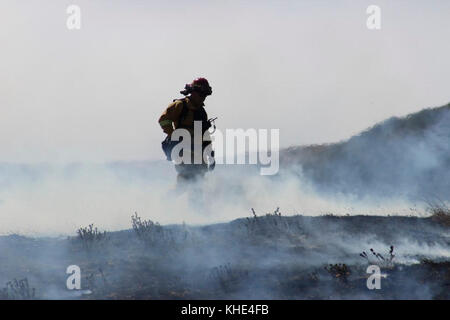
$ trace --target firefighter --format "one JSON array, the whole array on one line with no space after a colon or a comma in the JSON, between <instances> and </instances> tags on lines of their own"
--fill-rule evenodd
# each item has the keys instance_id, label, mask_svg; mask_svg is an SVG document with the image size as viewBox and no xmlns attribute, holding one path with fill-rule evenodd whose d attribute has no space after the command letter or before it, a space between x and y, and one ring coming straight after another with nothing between
<instances>
[{"instance_id":1,"label":"firefighter","mask_svg":"<svg viewBox=\"0 0 450 320\"><path fill-rule=\"evenodd\" d=\"M183 150L183 152L189 152L189 155L182 155L191 157L191 164L184 163L176 164L175 168L177 172L177 185L182 184L202 178L208 170L212 170L215 165L208 165L203 156L203 152L211 143L208 129L212 127L204 107L204 102L207 96L212 95L212 90L206 78L198 78L186 85L184 90L179 92L186 97L174 100L167 108L160 117L158 121L162 129L167 136L163 144L163 150L165 141L169 145L170 138L175 129L182 128L188 130L191 136L191 146L190 150ZM194 121L202 121L202 148L195 148L194 143ZM201 163L194 163L195 150L202 150ZM171 149L164 150L169 160L172 160L169 156ZM210 159L211 163L214 163L214 159Z\"/></svg>"}]
</instances>

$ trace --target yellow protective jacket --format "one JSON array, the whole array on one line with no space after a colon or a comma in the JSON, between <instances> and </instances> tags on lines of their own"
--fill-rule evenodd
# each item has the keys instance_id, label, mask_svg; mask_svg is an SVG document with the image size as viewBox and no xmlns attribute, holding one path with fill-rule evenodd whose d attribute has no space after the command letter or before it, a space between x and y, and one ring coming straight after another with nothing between
<instances>
[{"instance_id":1,"label":"yellow protective jacket","mask_svg":"<svg viewBox=\"0 0 450 320\"><path fill-rule=\"evenodd\" d=\"M204 104L200 105L196 105L191 101L189 97L185 98L187 110L184 115L179 124L180 115L182 115L183 105L183 100L176 100L169 105L160 117L158 121L165 134L171 135L174 130L180 127L187 129L193 136L194 126L194 115L195 111L201 111L198 109L202 108L207 120L206 110L204 112ZM211 140L207 132L205 140L209 141ZM203 127L203 131L205 130Z\"/></svg>"}]
</instances>

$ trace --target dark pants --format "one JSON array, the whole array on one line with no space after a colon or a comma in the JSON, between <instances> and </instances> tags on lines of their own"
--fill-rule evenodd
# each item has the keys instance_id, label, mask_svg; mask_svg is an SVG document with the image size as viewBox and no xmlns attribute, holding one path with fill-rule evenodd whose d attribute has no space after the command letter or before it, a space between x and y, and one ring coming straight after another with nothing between
<instances>
[{"instance_id":1,"label":"dark pants","mask_svg":"<svg viewBox=\"0 0 450 320\"><path fill-rule=\"evenodd\" d=\"M203 153L205 149L211 142L203 142L201 150L202 153L199 155L202 163L198 164L195 164L195 158L194 153L197 152L193 144L192 148L189 153L191 164L182 163L174 166L178 174L177 177L177 185L184 185L190 182L194 182L198 180L203 178L208 170L208 165L203 158Z\"/></svg>"},{"instance_id":2,"label":"dark pants","mask_svg":"<svg viewBox=\"0 0 450 320\"><path fill-rule=\"evenodd\" d=\"M183 184L187 182L194 182L199 179L203 178L204 176L208 170L207 164L178 164L180 165L175 165L175 168L178 173L177 178L177 184Z\"/></svg>"}]
</instances>

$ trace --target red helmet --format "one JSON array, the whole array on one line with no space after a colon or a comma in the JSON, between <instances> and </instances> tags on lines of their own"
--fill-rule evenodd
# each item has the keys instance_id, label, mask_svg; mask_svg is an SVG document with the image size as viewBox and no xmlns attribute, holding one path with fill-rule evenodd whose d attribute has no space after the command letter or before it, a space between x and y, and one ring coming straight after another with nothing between
<instances>
[{"instance_id":1,"label":"red helmet","mask_svg":"<svg viewBox=\"0 0 450 320\"><path fill-rule=\"evenodd\" d=\"M186 84L184 90L179 93L186 95L195 91L206 96L211 95L212 93L212 89L209 84L209 83L206 78L199 77L194 80L193 80L191 84Z\"/></svg>"}]
</instances>

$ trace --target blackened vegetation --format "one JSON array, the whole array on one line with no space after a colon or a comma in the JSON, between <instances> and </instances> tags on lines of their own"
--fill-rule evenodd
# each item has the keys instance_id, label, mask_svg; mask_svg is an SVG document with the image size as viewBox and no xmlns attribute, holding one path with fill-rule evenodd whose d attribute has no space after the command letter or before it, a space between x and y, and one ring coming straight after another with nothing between
<instances>
[{"instance_id":1,"label":"blackened vegetation","mask_svg":"<svg viewBox=\"0 0 450 320\"><path fill-rule=\"evenodd\" d=\"M94 226L95 225L91 224L87 227L82 227L77 230L77 234L78 236L77 240L81 243L84 248L88 250L92 249L95 246L103 242L107 237L107 235L106 231L100 232L96 226L94 229Z\"/></svg>"},{"instance_id":2,"label":"blackened vegetation","mask_svg":"<svg viewBox=\"0 0 450 320\"><path fill-rule=\"evenodd\" d=\"M251 217L214 225L200 226L174 225L164 226L134 214L131 218L131 229L117 232L101 232L93 226L79 229L78 236L68 240L30 239L23 237L0 237L0 248L3 255L0 265L0 280L28 277L39 294L35 295L28 284L12 282L1 293L3 299L45 299L49 298L106 299L449 299L450 262L445 254L450 248L448 228L433 218L354 216L284 216L278 208L272 212L261 214L252 209ZM65 269L72 264L80 266L82 279L80 293L67 291ZM383 275L380 290L368 290L366 283L369 275L366 268L371 265L379 266Z\"/></svg>"},{"instance_id":3,"label":"blackened vegetation","mask_svg":"<svg viewBox=\"0 0 450 320\"><path fill-rule=\"evenodd\" d=\"M440 262L436 262L429 259L424 259L421 261L421 265L424 266L425 272L418 272L420 275L422 283L442 283L444 288L441 290L438 289L437 292L433 298L438 299L450 299L450 261Z\"/></svg>"},{"instance_id":4,"label":"blackened vegetation","mask_svg":"<svg viewBox=\"0 0 450 320\"><path fill-rule=\"evenodd\" d=\"M390 268L394 267L394 260L395 256L394 251L394 247L392 244L389 248L388 253L384 256L381 254L377 252L372 248L370 248L370 254L367 254L366 251L362 251L360 254L361 257L366 260L369 265L377 265L384 268Z\"/></svg>"},{"instance_id":5,"label":"blackened vegetation","mask_svg":"<svg viewBox=\"0 0 450 320\"><path fill-rule=\"evenodd\" d=\"M234 267L230 264L226 264L215 267L211 270L209 276L211 283L218 285L216 289L222 290L226 293L230 293L238 291L248 278L249 276L249 271L245 269L241 269Z\"/></svg>"},{"instance_id":6,"label":"blackened vegetation","mask_svg":"<svg viewBox=\"0 0 450 320\"><path fill-rule=\"evenodd\" d=\"M251 209L253 216L245 219L244 225L246 228L249 236L256 236L260 235L270 237L276 237L280 235L280 231L286 231L289 227L285 220L281 218L281 213L278 208L272 213L268 213L264 216L258 217L254 209Z\"/></svg>"},{"instance_id":7,"label":"blackened vegetation","mask_svg":"<svg viewBox=\"0 0 450 320\"><path fill-rule=\"evenodd\" d=\"M149 245L154 246L160 245L161 246L174 245L174 241L173 234L171 231L164 228L158 223L150 220L142 220L136 212L131 218L132 224L133 229L140 240Z\"/></svg>"},{"instance_id":8,"label":"blackened vegetation","mask_svg":"<svg viewBox=\"0 0 450 320\"><path fill-rule=\"evenodd\" d=\"M15 279L6 283L6 287L0 290L0 300L27 300L35 298L35 288L30 287L29 283L27 278L19 280Z\"/></svg>"},{"instance_id":9,"label":"blackened vegetation","mask_svg":"<svg viewBox=\"0 0 450 320\"><path fill-rule=\"evenodd\" d=\"M255 210L251 207L252 217L247 217L239 226L239 228L244 229L247 236L244 240L251 242L271 242L269 245L285 240L290 242L293 244L300 242L305 233L300 224L295 220L288 217L283 217L280 211L280 208L276 208L274 212L259 216L257 215Z\"/></svg>"},{"instance_id":10,"label":"blackened vegetation","mask_svg":"<svg viewBox=\"0 0 450 320\"><path fill-rule=\"evenodd\" d=\"M450 227L450 209L446 203L442 202L438 203L439 204L434 203L429 205L429 211L431 212L433 220L443 225L443 226Z\"/></svg>"},{"instance_id":11,"label":"blackened vegetation","mask_svg":"<svg viewBox=\"0 0 450 320\"><path fill-rule=\"evenodd\" d=\"M325 269L331 276L346 283L348 282L348 277L351 273L349 267L345 264L331 264L327 266L326 265Z\"/></svg>"}]
</instances>

